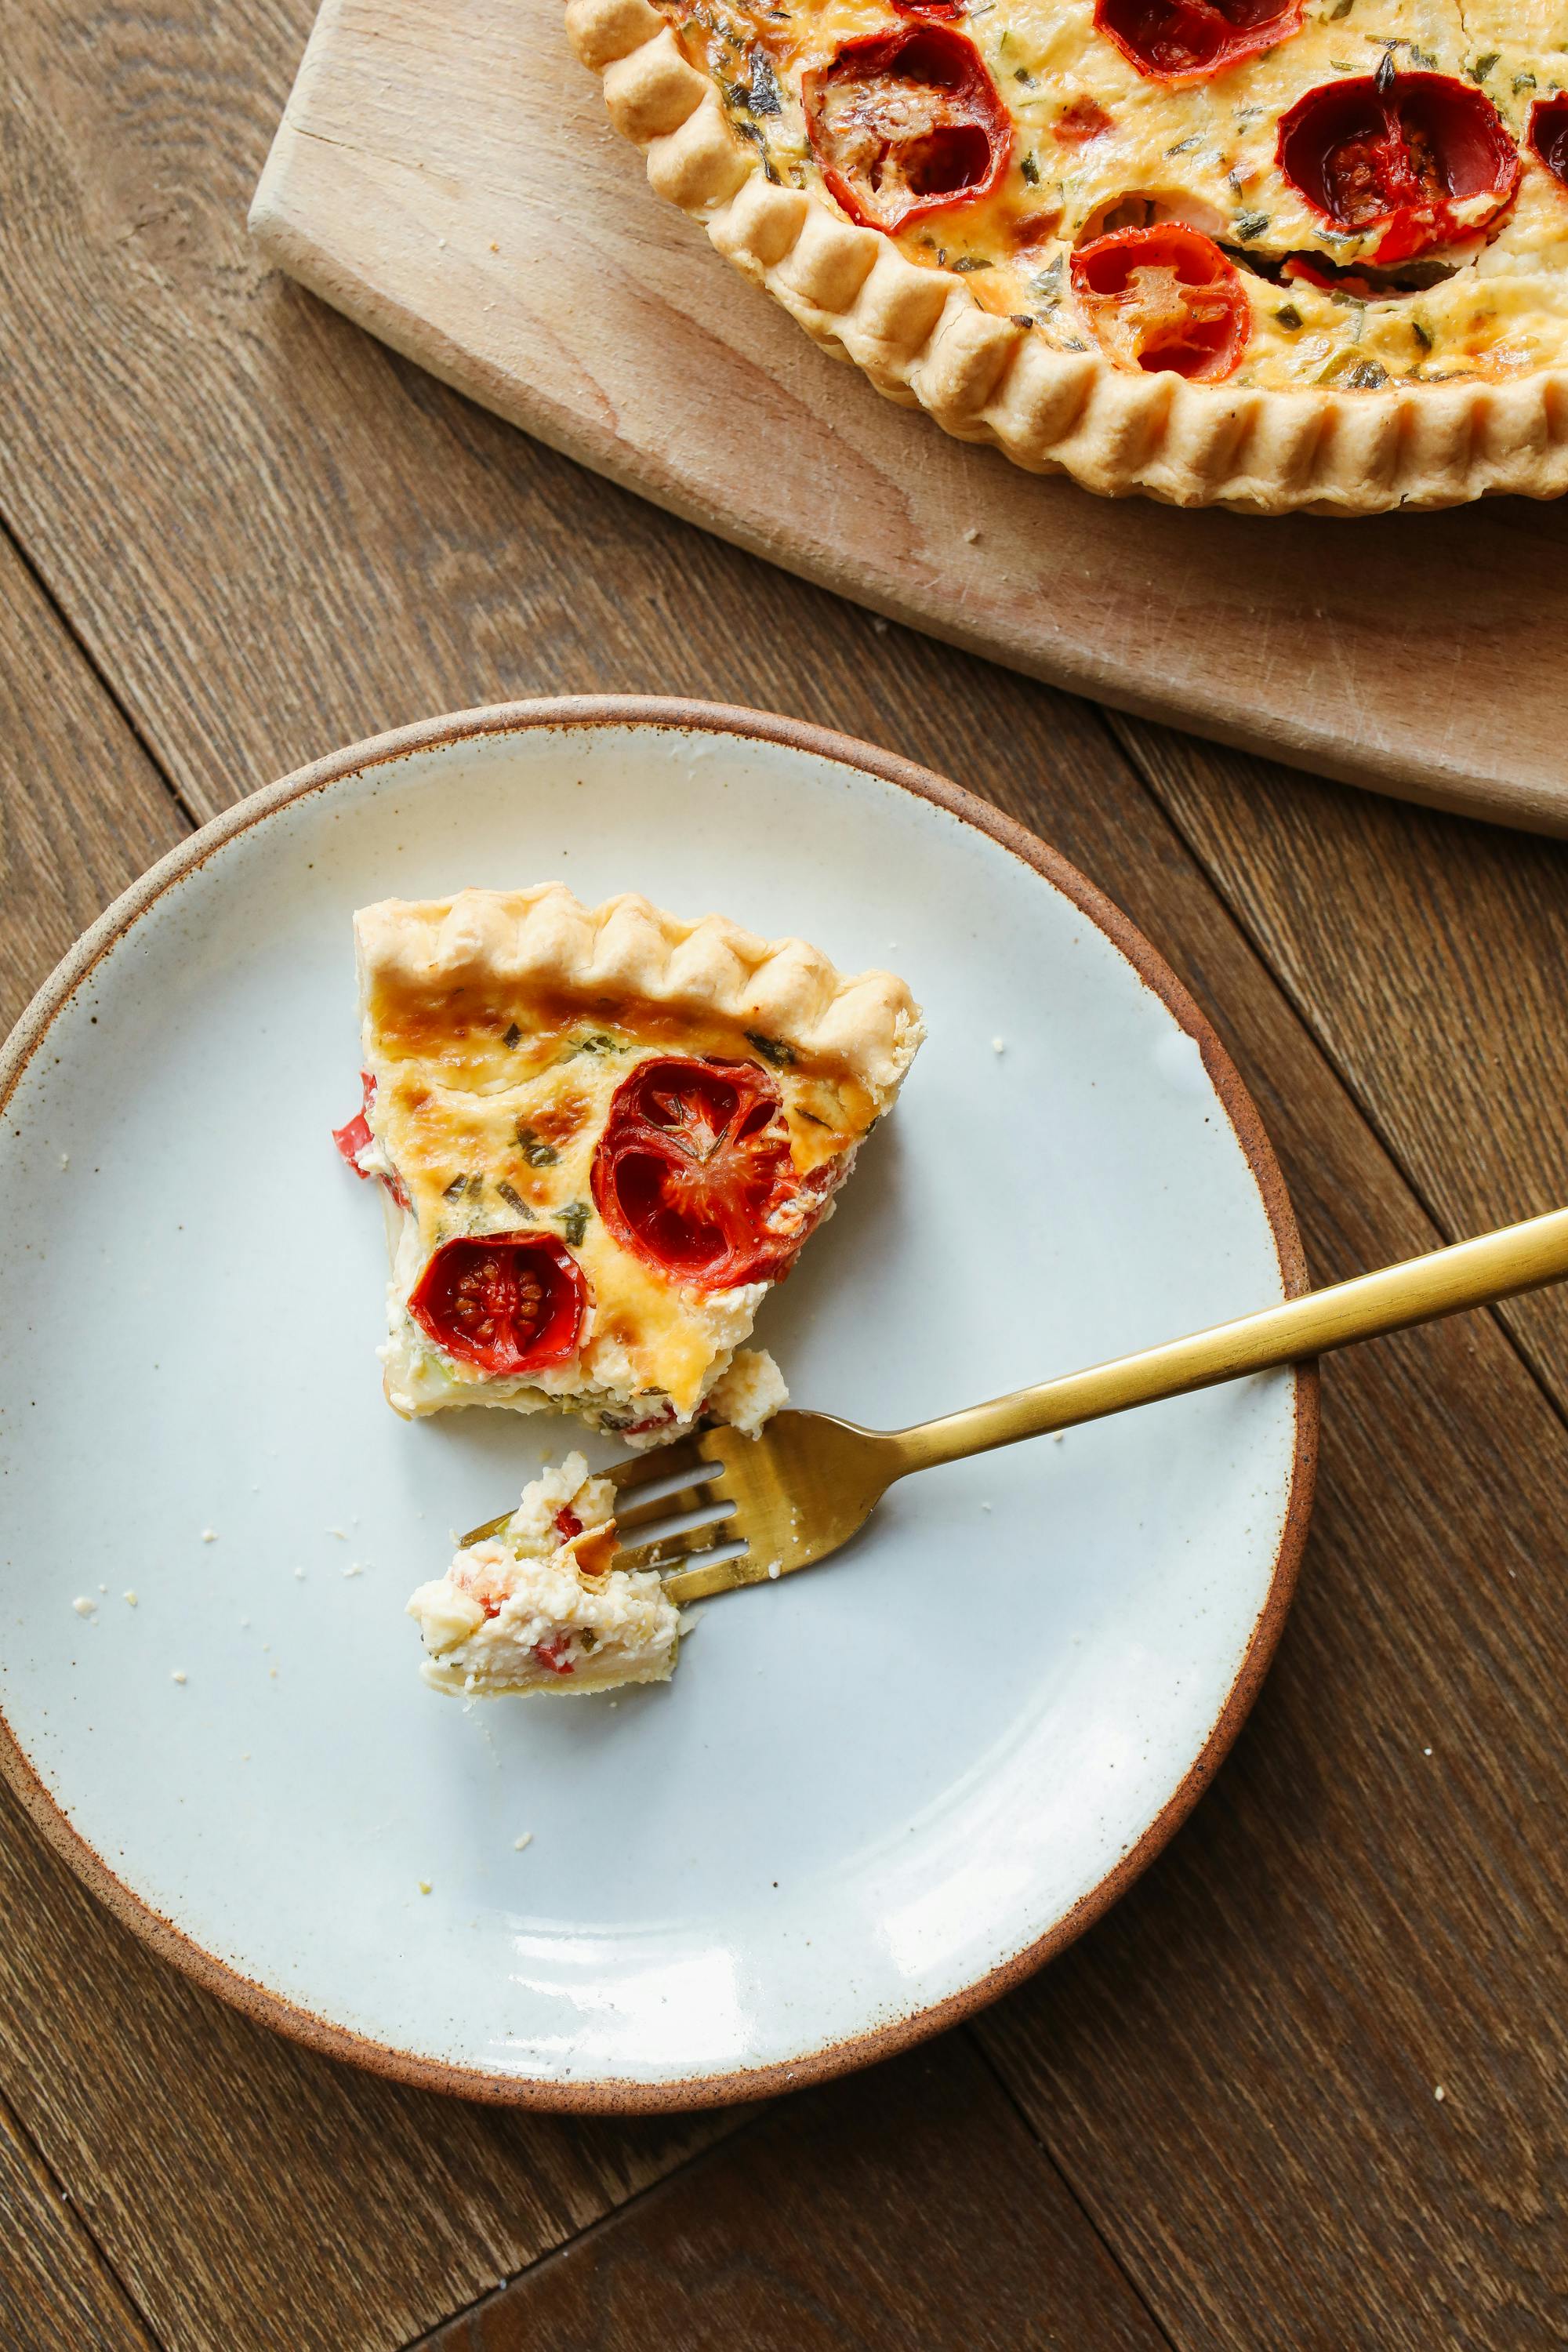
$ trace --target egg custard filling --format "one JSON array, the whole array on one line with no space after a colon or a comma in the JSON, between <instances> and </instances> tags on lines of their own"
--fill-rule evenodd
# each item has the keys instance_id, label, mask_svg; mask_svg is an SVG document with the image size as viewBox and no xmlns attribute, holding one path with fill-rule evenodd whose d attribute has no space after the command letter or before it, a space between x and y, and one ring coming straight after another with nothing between
<instances>
[{"instance_id":1,"label":"egg custard filling","mask_svg":"<svg viewBox=\"0 0 1568 2352\"><path fill-rule=\"evenodd\" d=\"M422 1676L431 1687L452 1695L483 1696L536 1693L575 1696L670 1678L679 1652L679 1615L653 1570L628 1571L616 1568L615 1488L608 1479L590 1475L584 1456L574 1453L524 1488L518 1511L497 1534L459 1550L444 1575L417 1588L406 1607L419 1627L426 1654Z\"/></svg>"},{"instance_id":2,"label":"egg custard filling","mask_svg":"<svg viewBox=\"0 0 1568 2352\"><path fill-rule=\"evenodd\" d=\"M1374 391L1395 382L1504 381L1568 357L1568 7L1554 0L658 0L685 58L712 82L731 126L773 184L826 198L841 217L877 231L911 262L961 275L975 302L1061 352L1095 352L1118 370L1246 386Z\"/></svg>"},{"instance_id":3,"label":"egg custard filling","mask_svg":"<svg viewBox=\"0 0 1568 2352\"><path fill-rule=\"evenodd\" d=\"M923 1033L907 986L886 971L847 978L801 940L764 941L719 917L684 922L630 895L588 909L559 883L512 892L467 889L444 901L384 901L355 915L362 1021L363 1108L334 1138L346 1160L382 1189L391 1255L383 1384L393 1409L409 1417L467 1404L571 1412L636 1447L665 1443L708 1415L753 1432L786 1394L770 1357L742 1349L762 1300L828 1213L865 1138L894 1100Z\"/></svg>"}]
</instances>

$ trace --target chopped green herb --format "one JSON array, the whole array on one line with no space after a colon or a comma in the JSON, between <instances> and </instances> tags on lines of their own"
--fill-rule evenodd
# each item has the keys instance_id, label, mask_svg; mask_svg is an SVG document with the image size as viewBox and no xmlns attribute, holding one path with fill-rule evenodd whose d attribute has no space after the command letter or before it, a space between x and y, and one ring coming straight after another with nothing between
<instances>
[{"instance_id":1,"label":"chopped green herb","mask_svg":"<svg viewBox=\"0 0 1568 2352\"><path fill-rule=\"evenodd\" d=\"M1327 21L1333 22L1341 21L1351 14L1355 0L1335 0L1335 5L1327 12Z\"/></svg>"},{"instance_id":2,"label":"chopped green herb","mask_svg":"<svg viewBox=\"0 0 1568 2352\"><path fill-rule=\"evenodd\" d=\"M1393 87L1397 71L1393 45L1386 47L1374 76L1375 86L1380 94L1384 94Z\"/></svg>"},{"instance_id":3,"label":"chopped green herb","mask_svg":"<svg viewBox=\"0 0 1568 2352\"><path fill-rule=\"evenodd\" d=\"M963 256L954 260L951 266L957 272L969 273L991 268L994 265L990 259L973 256Z\"/></svg>"},{"instance_id":4,"label":"chopped green herb","mask_svg":"<svg viewBox=\"0 0 1568 2352\"><path fill-rule=\"evenodd\" d=\"M1407 45L1409 57L1412 63L1425 70L1436 70L1438 61L1436 54L1422 48L1412 40Z\"/></svg>"},{"instance_id":5,"label":"chopped green herb","mask_svg":"<svg viewBox=\"0 0 1568 2352\"><path fill-rule=\"evenodd\" d=\"M782 114L782 100L771 61L763 49L754 46L750 54L750 100L752 112L759 115L776 116Z\"/></svg>"},{"instance_id":6,"label":"chopped green herb","mask_svg":"<svg viewBox=\"0 0 1568 2352\"><path fill-rule=\"evenodd\" d=\"M1500 61L1500 53L1493 50L1476 58L1468 69L1468 78L1477 85L1483 84Z\"/></svg>"},{"instance_id":7,"label":"chopped green herb","mask_svg":"<svg viewBox=\"0 0 1568 2352\"><path fill-rule=\"evenodd\" d=\"M1023 68L1015 68L1014 75L1015 80L1023 85L1029 87L1035 86L1035 77Z\"/></svg>"},{"instance_id":8,"label":"chopped green herb","mask_svg":"<svg viewBox=\"0 0 1568 2352\"><path fill-rule=\"evenodd\" d=\"M529 1165L538 1168L557 1164L559 1156L557 1151L529 1125L520 1119L515 1129L518 1142Z\"/></svg>"},{"instance_id":9,"label":"chopped green herb","mask_svg":"<svg viewBox=\"0 0 1568 2352\"><path fill-rule=\"evenodd\" d=\"M1039 173L1037 161L1033 153L1026 153L1020 158L1019 164L1020 173L1025 181L1032 185L1037 185L1039 182Z\"/></svg>"},{"instance_id":10,"label":"chopped green herb","mask_svg":"<svg viewBox=\"0 0 1568 2352\"><path fill-rule=\"evenodd\" d=\"M499 1196L513 1212L526 1222L535 1222L535 1213L530 1206L508 1181L502 1180L498 1181L496 1189Z\"/></svg>"},{"instance_id":11,"label":"chopped green herb","mask_svg":"<svg viewBox=\"0 0 1568 2352\"><path fill-rule=\"evenodd\" d=\"M1426 352L1430 352L1434 346L1434 339L1430 331L1419 319L1412 317L1409 322L1414 336L1421 349Z\"/></svg>"},{"instance_id":12,"label":"chopped green herb","mask_svg":"<svg viewBox=\"0 0 1568 2352\"><path fill-rule=\"evenodd\" d=\"M1357 70L1352 61L1331 58L1329 61L1331 68L1336 71L1348 73Z\"/></svg>"},{"instance_id":13,"label":"chopped green herb","mask_svg":"<svg viewBox=\"0 0 1568 2352\"><path fill-rule=\"evenodd\" d=\"M1013 313L1009 315L1013 323L1026 330L1032 329L1036 323L1034 315L1026 313Z\"/></svg>"},{"instance_id":14,"label":"chopped green herb","mask_svg":"<svg viewBox=\"0 0 1568 2352\"><path fill-rule=\"evenodd\" d=\"M1348 388L1371 390L1384 387L1388 382L1387 371L1375 360L1366 359L1356 362L1346 374L1345 382Z\"/></svg>"},{"instance_id":15,"label":"chopped green herb","mask_svg":"<svg viewBox=\"0 0 1568 2352\"><path fill-rule=\"evenodd\" d=\"M588 1202L576 1201L553 1213L566 1240L572 1246L579 1246L582 1243L592 1211Z\"/></svg>"},{"instance_id":16,"label":"chopped green herb","mask_svg":"<svg viewBox=\"0 0 1568 2352\"><path fill-rule=\"evenodd\" d=\"M514 1021L509 1026L502 1039L503 1047L508 1051L514 1051L521 1041L522 1033L518 1024Z\"/></svg>"},{"instance_id":17,"label":"chopped green herb","mask_svg":"<svg viewBox=\"0 0 1568 2352\"><path fill-rule=\"evenodd\" d=\"M564 1058L570 1059L581 1055L594 1055L618 1051L617 1041L608 1033L599 1032L588 1034L573 1040Z\"/></svg>"},{"instance_id":18,"label":"chopped green herb","mask_svg":"<svg viewBox=\"0 0 1568 2352\"><path fill-rule=\"evenodd\" d=\"M1528 90L1533 91L1537 87L1536 78L1531 73L1527 71L1514 76L1512 82L1512 91L1517 95Z\"/></svg>"},{"instance_id":19,"label":"chopped green herb","mask_svg":"<svg viewBox=\"0 0 1568 2352\"><path fill-rule=\"evenodd\" d=\"M454 1200L462 1196L467 1191L468 1183L468 1177L466 1171L458 1175L444 1188L442 1198L448 1200Z\"/></svg>"},{"instance_id":20,"label":"chopped green herb","mask_svg":"<svg viewBox=\"0 0 1568 2352\"><path fill-rule=\"evenodd\" d=\"M1257 238L1266 232L1269 225L1269 215L1258 212L1249 212L1237 215L1234 223L1235 235L1244 241Z\"/></svg>"},{"instance_id":21,"label":"chopped green herb","mask_svg":"<svg viewBox=\"0 0 1568 2352\"><path fill-rule=\"evenodd\" d=\"M794 1050L786 1042L754 1032L747 1031L744 1035L767 1062L776 1067L791 1066L796 1059Z\"/></svg>"},{"instance_id":22,"label":"chopped green herb","mask_svg":"<svg viewBox=\"0 0 1568 2352\"><path fill-rule=\"evenodd\" d=\"M1299 330L1303 323L1301 315L1293 304L1287 303L1277 310L1274 314L1277 320L1291 331Z\"/></svg>"},{"instance_id":23,"label":"chopped green herb","mask_svg":"<svg viewBox=\"0 0 1568 2352\"><path fill-rule=\"evenodd\" d=\"M1200 131L1184 139L1166 150L1167 156L1174 156L1194 150L1202 144L1205 134Z\"/></svg>"}]
</instances>

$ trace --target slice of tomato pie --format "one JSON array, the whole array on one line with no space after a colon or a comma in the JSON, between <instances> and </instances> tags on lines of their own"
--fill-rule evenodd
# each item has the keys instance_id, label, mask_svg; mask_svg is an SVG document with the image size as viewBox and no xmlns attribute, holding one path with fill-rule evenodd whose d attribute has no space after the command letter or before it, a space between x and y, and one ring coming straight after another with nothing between
<instances>
[{"instance_id":1,"label":"slice of tomato pie","mask_svg":"<svg viewBox=\"0 0 1568 2352\"><path fill-rule=\"evenodd\" d=\"M384 1379L389 1402L406 1416L468 1403L569 1411L635 1444L662 1443L705 1413L752 1429L784 1400L783 1382L767 1357L738 1352L768 1287L784 1276L850 1170L859 1145L894 1100L923 1032L905 982L882 971L847 978L801 940L764 941L719 917L683 922L629 895L587 909L561 884L510 892L467 889L444 901L383 901L356 914L364 1108L335 1138L350 1164L382 1183L392 1258Z\"/></svg>"}]
</instances>

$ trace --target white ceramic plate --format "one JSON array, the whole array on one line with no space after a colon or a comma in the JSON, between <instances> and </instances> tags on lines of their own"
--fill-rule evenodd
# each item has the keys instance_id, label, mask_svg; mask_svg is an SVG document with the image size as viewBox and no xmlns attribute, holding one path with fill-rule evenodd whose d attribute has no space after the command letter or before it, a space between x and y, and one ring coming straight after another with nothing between
<instances>
[{"instance_id":1,"label":"white ceramic plate","mask_svg":"<svg viewBox=\"0 0 1568 2352\"><path fill-rule=\"evenodd\" d=\"M898 1109L760 1327L803 1403L893 1426L1262 1305L1301 1285L1300 1251L1279 1172L1234 1069L1164 965L1081 877L994 813L906 763L788 722L698 705L617 702L521 706L431 723L336 756L209 825L111 910L41 993L1 1065L0 1759L58 1846L136 1929L218 1991L321 2046L439 2088L581 2107L690 2105L806 2080L892 2049L1001 1991L1095 1917L1177 1824L1236 1731L1279 1633L1309 1508L1317 1402L1310 1378L1278 1374L932 1474L893 1493L851 1552L810 1575L709 1604L671 1685L602 1702L460 1706L423 1688L405 1595L448 1557L448 1531L497 1510L577 1428L478 1411L406 1426L381 1401L382 1218L329 1141L357 1094L351 910L367 899L563 877L588 902L621 889L816 941L844 968L892 964L924 1002L931 1034Z\"/></svg>"}]
</instances>

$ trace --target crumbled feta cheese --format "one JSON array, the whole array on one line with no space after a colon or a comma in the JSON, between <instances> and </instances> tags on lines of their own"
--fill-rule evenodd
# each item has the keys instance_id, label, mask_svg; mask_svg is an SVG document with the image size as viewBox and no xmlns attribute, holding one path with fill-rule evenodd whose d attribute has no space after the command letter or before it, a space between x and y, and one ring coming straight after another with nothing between
<instances>
[{"instance_id":1,"label":"crumbled feta cheese","mask_svg":"<svg viewBox=\"0 0 1568 2352\"><path fill-rule=\"evenodd\" d=\"M520 1852L525 1850L532 1842L534 1834L531 1832L524 1832L514 1840L514 1850Z\"/></svg>"},{"instance_id":2,"label":"crumbled feta cheese","mask_svg":"<svg viewBox=\"0 0 1568 2352\"><path fill-rule=\"evenodd\" d=\"M212 1543L218 1539L216 1529L208 1528L202 1530L201 1540L205 1543Z\"/></svg>"},{"instance_id":3,"label":"crumbled feta cheese","mask_svg":"<svg viewBox=\"0 0 1568 2352\"><path fill-rule=\"evenodd\" d=\"M71 1603L74 1612L80 1617L87 1618L95 1614L97 1604L92 1599L87 1596L78 1596Z\"/></svg>"},{"instance_id":4,"label":"crumbled feta cheese","mask_svg":"<svg viewBox=\"0 0 1568 2352\"><path fill-rule=\"evenodd\" d=\"M171 1678L175 1684L183 1685L186 1683L187 1677L185 1670L173 1670Z\"/></svg>"},{"instance_id":5,"label":"crumbled feta cheese","mask_svg":"<svg viewBox=\"0 0 1568 2352\"><path fill-rule=\"evenodd\" d=\"M134 1589L128 1589L124 1591L123 1598L127 1604L134 1608L138 1605L138 1595Z\"/></svg>"}]
</instances>

